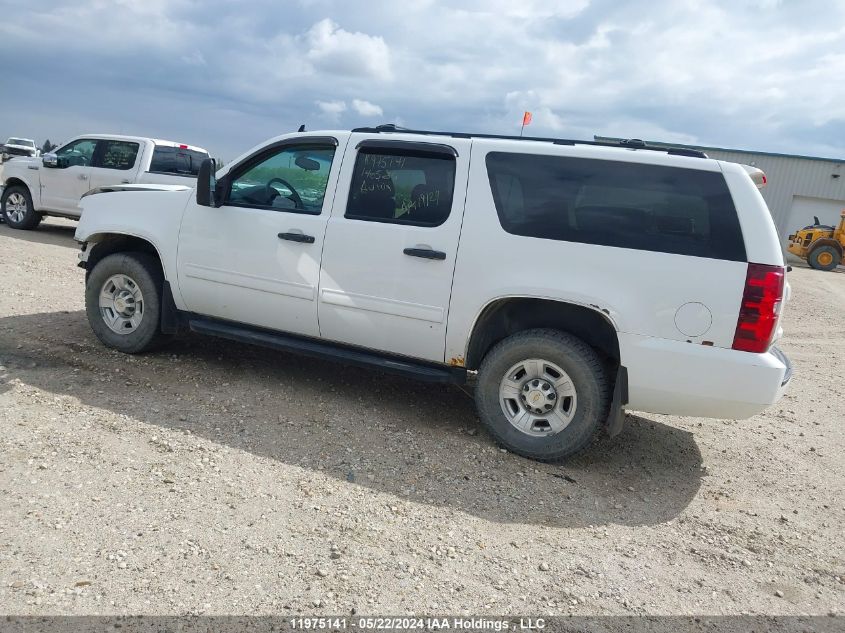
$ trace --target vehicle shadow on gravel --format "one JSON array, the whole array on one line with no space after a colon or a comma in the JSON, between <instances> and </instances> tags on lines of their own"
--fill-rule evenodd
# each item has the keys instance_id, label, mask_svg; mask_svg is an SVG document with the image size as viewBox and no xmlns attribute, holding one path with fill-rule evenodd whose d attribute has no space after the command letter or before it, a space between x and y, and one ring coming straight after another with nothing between
<instances>
[{"instance_id":1,"label":"vehicle shadow on gravel","mask_svg":"<svg viewBox=\"0 0 845 633\"><path fill-rule=\"evenodd\" d=\"M599 440L591 449L562 465L540 464L500 451L480 428L471 398L459 388L420 383L379 373L201 337L180 338L158 353L131 357L104 348L91 333L83 312L57 312L0 318L0 393L9 390L15 381L156 426L184 432L260 456L332 476L350 486L360 486L438 508L449 508L495 522L573 527L608 524L651 525L671 520L684 510L698 492L703 474L701 454L691 433L639 416L629 416L625 430L617 438Z\"/></svg>"},{"instance_id":2,"label":"vehicle shadow on gravel","mask_svg":"<svg viewBox=\"0 0 845 633\"><path fill-rule=\"evenodd\" d=\"M10 228L6 223L0 223L0 235L28 242L67 247L76 249L80 247L73 238L76 228L76 224L55 224L50 222L50 220L46 220L41 223L37 229L31 230L19 230Z\"/></svg>"}]
</instances>

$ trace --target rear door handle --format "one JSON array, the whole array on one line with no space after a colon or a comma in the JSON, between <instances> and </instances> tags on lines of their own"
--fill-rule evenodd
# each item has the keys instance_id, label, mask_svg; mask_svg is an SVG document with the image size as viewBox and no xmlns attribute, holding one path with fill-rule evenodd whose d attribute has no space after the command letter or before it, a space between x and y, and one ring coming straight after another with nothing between
<instances>
[{"instance_id":1,"label":"rear door handle","mask_svg":"<svg viewBox=\"0 0 845 633\"><path fill-rule=\"evenodd\" d=\"M85 174L79 174L78 177L81 180L85 180L87 179L87 175Z\"/></svg>"},{"instance_id":2,"label":"rear door handle","mask_svg":"<svg viewBox=\"0 0 845 633\"><path fill-rule=\"evenodd\" d=\"M278 233L278 236L281 239L302 243L315 243L315 237L301 233L291 232Z\"/></svg>"},{"instance_id":3,"label":"rear door handle","mask_svg":"<svg viewBox=\"0 0 845 633\"><path fill-rule=\"evenodd\" d=\"M438 251L428 248L405 248L403 252L407 255L422 258L436 260L446 260L446 252Z\"/></svg>"}]
</instances>

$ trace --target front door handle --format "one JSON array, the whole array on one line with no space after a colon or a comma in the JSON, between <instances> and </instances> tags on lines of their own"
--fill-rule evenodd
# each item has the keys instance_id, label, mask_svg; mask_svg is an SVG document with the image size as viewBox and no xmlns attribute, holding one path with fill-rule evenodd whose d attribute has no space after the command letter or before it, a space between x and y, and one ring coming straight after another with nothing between
<instances>
[{"instance_id":1,"label":"front door handle","mask_svg":"<svg viewBox=\"0 0 845 633\"><path fill-rule=\"evenodd\" d=\"M428 248L405 248L403 252L407 255L422 258L436 260L446 260L446 253Z\"/></svg>"},{"instance_id":2,"label":"front door handle","mask_svg":"<svg viewBox=\"0 0 845 633\"><path fill-rule=\"evenodd\" d=\"M315 243L315 237L301 233L291 232L278 233L278 236L281 239L302 243Z\"/></svg>"},{"instance_id":3,"label":"front door handle","mask_svg":"<svg viewBox=\"0 0 845 633\"><path fill-rule=\"evenodd\" d=\"M78 177L81 180L85 180L87 179L87 175L85 174L79 174Z\"/></svg>"}]
</instances>

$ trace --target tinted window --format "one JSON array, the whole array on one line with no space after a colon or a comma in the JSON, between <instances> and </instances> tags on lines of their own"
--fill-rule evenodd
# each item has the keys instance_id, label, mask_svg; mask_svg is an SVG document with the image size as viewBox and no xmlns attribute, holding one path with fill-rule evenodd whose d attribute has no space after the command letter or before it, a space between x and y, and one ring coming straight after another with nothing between
<instances>
[{"instance_id":1,"label":"tinted window","mask_svg":"<svg viewBox=\"0 0 845 633\"><path fill-rule=\"evenodd\" d=\"M345 217L355 219L422 226L436 226L442 224L447 218L451 209L455 175L455 159L450 155L396 149L362 148L357 157L352 180L350 194Z\"/></svg>"},{"instance_id":2,"label":"tinted window","mask_svg":"<svg viewBox=\"0 0 845 633\"><path fill-rule=\"evenodd\" d=\"M56 151L58 167L63 168L74 166L87 166L91 164L92 158L97 144L97 140L87 139L80 139L65 146Z\"/></svg>"},{"instance_id":3,"label":"tinted window","mask_svg":"<svg viewBox=\"0 0 845 633\"><path fill-rule=\"evenodd\" d=\"M107 140L99 141L98 157L93 166L103 168L121 170L128 170L133 167L138 153L139 147L139 143L121 141Z\"/></svg>"},{"instance_id":4,"label":"tinted window","mask_svg":"<svg viewBox=\"0 0 845 633\"><path fill-rule=\"evenodd\" d=\"M494 152L487 155L488 176L501 225L509 233L525 236L739 261L747 260L736 210L722 174L690 169L611 161Z\"/></svg>"},{"instance_id":5,"label":"tinted window","mask_svg":"<svg viewBox=\"0 0 845 633\"><path fill-rule=\"evenodd\" d=\"M208 153L173 146L155 145L149 171L153 172L186 176L196 176L203 160L209 158Z\"/></svg>"},{"instance_id":6,"label":"tinted window","mask_svg":"<svg viewBox=\"0 0 845 633\"><path fill-rule=\"evenodd\" d=\"M227 204L272 209L283 211L317 214L321 212L335 151L335 146L302 146L288 146L264 158L240 171L233 179Z\"/></svg>"}]
</instances>

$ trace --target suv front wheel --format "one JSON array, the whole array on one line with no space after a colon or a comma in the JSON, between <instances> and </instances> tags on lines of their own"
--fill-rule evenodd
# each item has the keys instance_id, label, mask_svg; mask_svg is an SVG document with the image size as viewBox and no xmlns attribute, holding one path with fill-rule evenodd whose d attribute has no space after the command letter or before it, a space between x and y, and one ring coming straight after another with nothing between
<instances>
[{"instance_id":1,"label":"suv front wheel","mask_svg":"<svg viewBox=\"0 0 845 633\"><path fill-rule=\"evenodd\" d=\"M140 353L154 348L163 338L160 329L162 274L156 259L147 253L131 252L112 254L97 262L86 281L86 311L90 326L99 340L107 346L126 353Z\"/></svg>"},{"instance_id":2,"label":"suv front wheel","mask_svg":"<svg viewBox=\"0 0 845 633\"><path fill-rule=\"evenodd\" d=\"M529 458L545 461L559 461L583 449L591 442L607 419L610 402L610 387L602 361L593 348L571 334L549 329L534 329L517 333L498 343L485 357L479 369L476 391L476 403L482 421L495 440L510 451Z\"/></svg>"}]
</instances>

